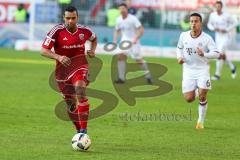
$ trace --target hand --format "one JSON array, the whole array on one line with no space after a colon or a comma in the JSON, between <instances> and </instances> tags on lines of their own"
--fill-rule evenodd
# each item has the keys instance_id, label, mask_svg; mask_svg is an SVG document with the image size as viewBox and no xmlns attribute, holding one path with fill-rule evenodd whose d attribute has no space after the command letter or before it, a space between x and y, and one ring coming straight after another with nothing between
<instances>
[{"instance_id":1,"label":"hand","mask_svg":"<svg viewBox=\"0 0 240 160\"><path fill-rule=\"evenodd\" d=\"M134 44L136 44L138 40L139 39L135 39L131 42Z\"/></svg>"},{"instance_id":2,"label":"hand","mask_svg":"<svg viewBox=\"0 0 240 160\"><path fill-rule=\"evenodd\" d=\"M65 67L70 66L71 62L71 59L65 56L59 56L57 59L60 63L64 65Z\"/></svg>"},{"instance_id":3,"label":"hand","mask_svg":"<svg viewBox=\"0 0 240 160\"><path fill-rule=\"evenodd\" d=\"M113 43L117 44L117 39L115 39L114 38Z\"/></svg>"},{"instance_id":4,"label":"hand","mask_svg":"<svg viewBox=\"0 0 240 160\"><path fill-rule=\"evenodd\" d=\"M227 30L225 29L221 29L220 32L223 33L227 33Z\"/></svg>"},{"instance_id":5,"label":"hand","mask_svg":"<svg viewBox=\"0 0 240 160\"><path fill-rule=\"evenodd\" d=\"M214 31L216 32L220 32L220 29L219 28L215 28Z\"/></svg>"},{"instance_id":6,"label":"hand","mask_svg":"<svg viewBox=\"0 0 240 160\"><path fill-rule=\"evenodd\" d=\"M199 56L204 57L204 52L201 48L197 47L197 51L196 51Z\"/></svg>"},{"instance_id":7,"label":"hand","mask_svg":"<svg viewBox=\"0 0 240 160\"><path fill-rule=\"evenodd\" d=\"M220 54L218 59L226 60L226 55L224 54Z\"/></svg>"},{"instance_id":8,"label":"hand","mask_svg":"<svg viewBox=\"0 0 240 160\"><path fill-rule=\"evenodd\" d=\"M183 58L179 58L178 61L179 64L183 64L185 62Z\"/></svg>"},{"instance_id":9,"label":"hand","mask_svg":"<svg viewBox=\"0 0 240 160\"><path fill-rule=\"evenodd\" d=\"M95 56L95 51L89 50L87 50L87 53L90 58L94 58Z\"/></svg>"}]
</instances>

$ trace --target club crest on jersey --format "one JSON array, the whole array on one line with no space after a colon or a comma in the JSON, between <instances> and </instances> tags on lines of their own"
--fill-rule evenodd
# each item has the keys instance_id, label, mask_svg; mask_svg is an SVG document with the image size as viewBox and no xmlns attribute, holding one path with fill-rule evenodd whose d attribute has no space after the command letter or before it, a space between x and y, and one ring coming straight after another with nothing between
<instances>
[{"instance_id":1,"label":"club crest on jersey","mask_svg":"<svg viewBox=\"0 0 240 160\"><path fill-rule=\"evenodd\" d=\"M84 38L84 34L79 34L80 41L81 40L85 39Z\"/></svg>"}]
</instances>

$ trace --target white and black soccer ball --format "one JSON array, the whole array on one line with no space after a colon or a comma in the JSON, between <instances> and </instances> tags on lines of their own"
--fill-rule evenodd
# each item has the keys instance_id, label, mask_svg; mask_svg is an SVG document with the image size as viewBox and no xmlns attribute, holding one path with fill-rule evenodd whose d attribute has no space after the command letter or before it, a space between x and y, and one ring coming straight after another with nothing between
<instances>
[{"instance_id":1,"label":"white and black soccer ball","mask_svg":"<svg viewBox=\"0 0 240 160\"><path fill-rule=\"evenodd\" d=\"M83 133L78 133L74 135L72 139L72 146L73 150L77 151L84 150L88 150L91 145L91 141L88 135Z\"/></svg>"}]
</instances>

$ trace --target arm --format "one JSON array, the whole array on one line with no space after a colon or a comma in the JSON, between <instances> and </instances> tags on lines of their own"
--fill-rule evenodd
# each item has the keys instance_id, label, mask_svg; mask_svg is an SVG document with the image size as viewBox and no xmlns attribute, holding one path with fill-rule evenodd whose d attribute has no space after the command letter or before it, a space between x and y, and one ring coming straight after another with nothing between
<instances>
[{"instance_id":1,"label":"arm","mask_svg":"<svg viewBox=\"0 0 240 160\"><path fill-rule=\"evenodd\" d=\"M47 49L42 47L41 51L41 55L48 58L57 60L58 61L65 66L69 66L71 63L70 57L69 59L68 57L59 55L51 51L51 49Z\"/></svg>"},{"instance_id":2,"label":"arm","mask_svg":"<svg viewBox=\"0 0 240 160\"><path fill-rule=\"evenodd\" d=\"M48 58L56 60L58 60L61 56L53 52L49 49L47 49L42 47L41 50L41 55Z\"/></svg>"},{"instance_id":3,"label":"arm","mask_svg":"<svg viewBox=\"0 0 240 160\"><path fill-rule=\"evenodd\" d=\"M185 61L184 62L183 52L183 48L179 49L181 48L177 48L177 59L179 64L183 64Z\"/></svg>"},{"instance_id":4,"label":"arm","mask_svg":"<svg viewBox=\"0 0 240 160\"><path fill-rule=\"evenodd\" d=\"M197 52L199 56L208 58L209 59L221 59L222 57L222 55L216 50L211 50L208 52L204 52L202 48L197 47Z\"/></svg>"},{"instance_id":5,"label":"arm","mask_svg":"<svg viewBox=\"0 0 240 160\"><path fill-rule=\"evenodd\" d=\"M209 36L209 40L207 46L207 47L209 51L210 52L204 52L202 48L198 47L197 48L197 52L199 56L208 58L209 59L219 59L223 58L221 54L217 51L216 45L212 38L210 37Z\"/></svg>"},{"instance_id":6,"label":"arm","mask_svg":"<svg viewBox=\"0 0 240 160\"><path fill-rule=\"evenodd\" d=\"M144 32L144 28L145 27L141 26L139 27L138 27L135 38L134 37L133 43L136 44L137 42L143 34Z\"/></svg>"},{"instance_id":7,"label":"arm","mask_svg":"<svg viewBox=\"0 0 240 160\"><path fill-rule=\"evenodd\" d=\"M116 29L114 33L113 42L116 43L117 43L119 35L120 35L121 31L118 29Z\"/></svg>"},{"instance_id":8,"label":"arm","mask_svg":"<svg viewBox=\"0 0 240 160\"><path fill-rule=\"evenodd\" d=\"M181 33L177 46L177 50L176 48L178 62L179 64L183 64L184 62L184 58L183 49L184 47L182 41L182 35Z\"/></svg>"},{"instance_id":9,"label":"arm","mask_svg":"<svg viewBox=\"0 0 240 160\"><path fill-rule=\"evenodd\" d=\"M229 25L226 30L228 31L226 32L229 32L237 26L237 22L238 23L236 19L229 15L228 21Z\"/></svg>"},{"instance_id":10,"label":"arm","mask_svg":"<svg viewBox=\"0 0 240 160\"><path fill-rule=\"evenodd\" d=\"M92 40L90 40L90 50L87 51L87 53L91 59L92 58L95 57L95 53L97 45L97 37L96 37Z\"/></svg>"},{"instance_id":11,"label":"arm","mask_svg":"<svg viewBox=\"0 0 240 160\"><path fill-rule=\"evenodd\" d=\"M212 14L210 14L209 19L207 25L208 29L212 31L215 31L215 28L213 24L213 19Z\"/></svg>"}]
</instances>

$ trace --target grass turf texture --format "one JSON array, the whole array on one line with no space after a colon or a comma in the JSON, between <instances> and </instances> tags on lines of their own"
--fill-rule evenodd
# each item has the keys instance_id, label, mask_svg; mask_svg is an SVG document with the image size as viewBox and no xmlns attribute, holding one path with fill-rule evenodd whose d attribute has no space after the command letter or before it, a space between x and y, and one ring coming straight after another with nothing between
<instances>
[{"instance_id":1,"label":"grass turf texture","mask_svg":"<svg viewBox=\"0 0 240 160\"><path fill-rule=\"evenodd\" d=\"M90 150L86 152L74 152L71 148L71 139L75 132L71 122L60 121L54 114L55 105L61 100L61 96L50 88L48 84L48 78L54 67L54 62L41 57L38 53L25 51L18 52L13 50L1 49L0 54L0 113L1 119L0 124L1 128L0 133L0 159L4 160L41 159L61 160L70 159L85 159L89 160L94 159L114 159L118 160L149 159L178 160L195 159L220 159L231 160L240 158L240 127L239 123L240 103L239 97L240 89L240 78L238 77L234 80L231 79L229 70L224 66L222 79L218 82L212 82L213 88L208 95L209 106L204 130L195 130L195 125L197 117L197 110L198 100L191 104L187 104L184 100L181 94L181 66L177 64L175 59L151 58L146 58L150 62L164 64L169 70L161 79L171 83L173 86L173 90L167 94L157 97L143 99L138 97L136 106L132 107L129 106L119 98L120 102L115 110L103 116L89 122L89 134L92 141L92 145ZM148 113L189 114L191 109L191 113L192 120L178 121L159 120L153 121L127 121L120 118L123 113ZM89 87L108 92L117 96L110 79L110 66L111 56L97 56L104 61L103 67L96 81ZM90 98L93 107L98 105L99 101L93 98ZM214 62L212 62L212 69L214 69ZM239 69L239 63L236 63Z\"/></svg>"}]
</instances>

